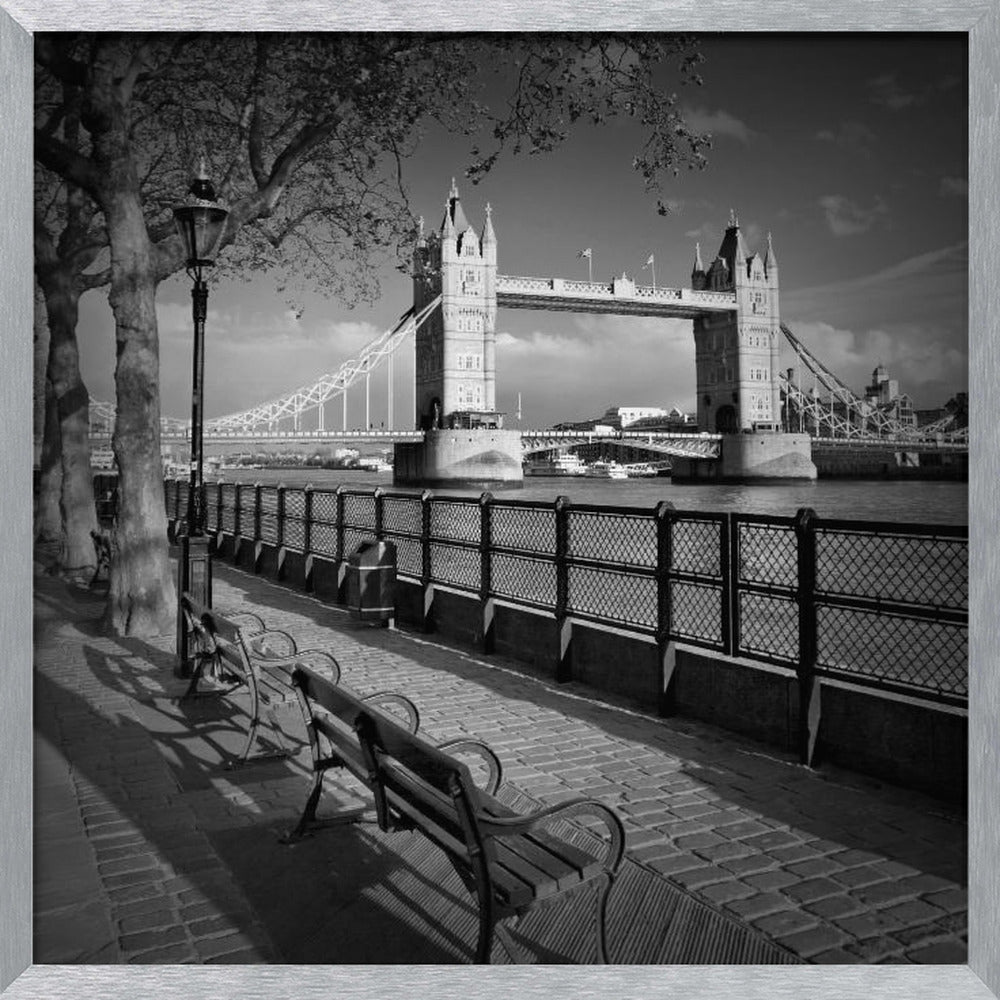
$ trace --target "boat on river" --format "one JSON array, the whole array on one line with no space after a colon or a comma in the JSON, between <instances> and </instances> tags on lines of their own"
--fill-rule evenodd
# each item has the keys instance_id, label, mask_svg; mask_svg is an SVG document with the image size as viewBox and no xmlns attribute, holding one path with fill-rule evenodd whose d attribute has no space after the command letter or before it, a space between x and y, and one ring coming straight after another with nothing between
<instances>
[{"instance_id":1,"label":"boat on river","mask_svg":"<svg viewBox=\"0 0 1000 1000\"><path fill-rule=\"evenodd\" d=\"M624 466L614 461L607 462L603 461L595 461L586 467L586 476L593 478L623 480L628 478L628 472Z\"/></svg>"},{"instance_id":2,"label":"boat on river","mask_svg":"<svg viewBox=\"0 0 1000 1000\"><path fill-rule=\"evenodd\" d=\"M551 458L529 460L524 467L524 475L529 476L580 476L586 473L587 467L577 454L570 452L560 452Z\"/></svg>"}]
</instances>

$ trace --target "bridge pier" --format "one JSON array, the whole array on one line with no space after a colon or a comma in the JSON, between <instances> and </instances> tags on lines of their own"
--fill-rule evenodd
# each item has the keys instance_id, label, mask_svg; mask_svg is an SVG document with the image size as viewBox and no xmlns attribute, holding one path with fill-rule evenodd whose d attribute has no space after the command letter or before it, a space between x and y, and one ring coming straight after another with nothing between
<instances>
[{"instance_id":1,"label":"bridge pier","mask_svg":"<svg viewBox=\"0 0 1000 1000\"><path fill-rule=\"evenodd\" d=\"M423 442L395 444L393 485L448 486L474 485L486 488L501 486L519 486L523 484L521 435L518 430L474 429L427 430Z\"/></svg>"},{"instance_id":2,"label":"bridge pier","mask_svg":"<svg viewBox=\"0 0 1000 1000\"><path fill-rule=\"evenodd\" d=\"M711 460L678 458L673 459L672 478L676 482L723 481L758 482L789 480L811 480L817 478L817 471L811 457L811 443L808 435L777 432L753 432L749 433L722 435L720 457Z\"/></svg>"}]
</instances>

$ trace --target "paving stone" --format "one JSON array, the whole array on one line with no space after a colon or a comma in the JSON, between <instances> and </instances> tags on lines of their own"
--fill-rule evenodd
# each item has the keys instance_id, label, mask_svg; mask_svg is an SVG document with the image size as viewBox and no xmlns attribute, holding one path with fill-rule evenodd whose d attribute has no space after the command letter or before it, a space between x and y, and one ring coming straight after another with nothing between
<instances>
[{"instance_id":1,"label":"paving stone","mask_svg":"<svg viewBox=\"0 0 1000 1000\"><path fill-rule=\"evenodd\" d=\"M832 878L847 887L855 888L867 886L886 881L887 877L881 872L869 865L863 865L858 867L850 868L844 871L831 873Z\"/></svg>"},{"instance_id":2,"label":"paving stone","mask_svg":"<svg viewBox=\"0 0 1000 1000\"><path fill-rule=\"evenodd\" d=\"M852 915L865 910L864 904L849 895L833 895L805 903L803 908L808 911L826 920Z\"/></svg>"},{"instance_id":3,"label":"paving stone","mask_svg":"<svg viewBox=\"0 0 1000 1000\"><path fill-rule=\"evenodd\" d=\"M119 927L122 934L129 934L140 931L170 926L178 922L177 914L171 909L158 909L146 913L129 916L119 919Z\"/></svg>"},{"instance_id":4,"label":"paving stone","mask_svg":"<svg viewBox=\"0 0 1000 1000\"><path fill-rule=\"evenodd\" d=\"M730 902L744 899L757 894L756 890L742 882L735 880L702 886L698 891L700 897L708 899L717 904L725 904Z\"/></svg>"},{"instance_id":5,"label":"paving stone","mask_svg":"<svg viewBox=\"0 0 1000 1000\"><path fill-rule=\"evenodd\" d=\"M727 881L733 878L732 873L714 866L705 866L697 868L679 871L672 874L672 880L690 889L697 889L703 886L718 882Z\"/></svg>"},{"instance_id":6,"label":"paving stone","mask_svg":"<svg viewBox=\"0 0 1000 1000\"><path fill-rule=\"evenodd\" d=\"M245 933L233 933L224 936L207 938L195 941L194 946L196 952L201 959L207 961L217 957L232 955L246 951L259 953L260 944Z\"/></svg>"},{"instance_id":7,"label":"paving stone","mask_svg":"<svg viewBox=\"0 0 1000 1000\"><path fill-rule=\"evenodd\" d=\"M155 930L148 930L120 935L119 942L123 951L136 953L171 944L176 944L187 940L187 931L179 925Z\"/></svg>"},{"instance_id":8,"label":"paving stone","mask_svg":"<svg viewBox=\"0 0 1000 1000\"><path fill-rule=\"evenodd\" d=\"M778 937L778 942L797 954L807 958L819 953L831 950L838 947L848 940L847 936L829 925L825 924Z\"/></svg>"},{"instance_id":9,"label":"paving stone","mask_svg":"<svg viewBox=\"0 0 1000 1000\"><path fill-rule=\"evenodd\" d=\"M833 923L852 937L860 939L879 936L880 937L890 934L902 926L898 919L886 915L885 911L865 911L855 915L836 919Z\"/></svg>"},{"instance_id":10,"label":"paving stone","mask_svg":"<svg viewBox=\"0 0 1000 1000\"><path fill-rule=\"evenodd\" d=\"M914 962L924 964L966 964L968 960L968 949L959 942L955 941L937 943L924 948L909 952L908 957Z\"/></svg>"},{"instance_id":11,"label":"paving stone","mask_svg":"<svg viewBox=\"0 0 1000 1000\"><path fill-rule=\"evenodd\" d=\"M740 877L747 875L771 870L776 867L776 863L769 855L756 853L748 856L729 859L720 859L718 862L720 866L725 868Z\"/></svg>"},{"instance_id":12,"label":"paving stone","mask_svg":"<svg viewBox=\"0 0 1000 1000\"><path fill-rule=\"evenodd\" d=\"M827 897L834 896L842 892L843 887L829 879L823 878L811 878L793 885L787 886L784 890L788 896L802 903L809 903Z\"/></svg>"},{"instance_id":13,"label":"paving stone","mask_svg":"<svg viewBox=\"0 0 1000 1000\"><path fill-rule=\"evenodd\" d=\"M784 871L778 870L752 875L744 876L744 881L761 891L770 891L784 889L801 881L799 877Z\"/></svg>"},{"instance_id":14,"label":"paving stone","mask_svg":"<svg viewBox=\"0 0 1000 1000\"><path fill-rule=\"evenodd\" d=\"M901 904L890 907L883 911L887 915L899 920L903 924L927 923L943 915L943 910L920 900L910 900Z\"/></svg>"},{"instance_id":15,"label":"paving stone","mask_svg":"<svg viewBox=\"0 0 1000 1000\"><path fill-rule=\"evenodd\" d=\"M815 916L796 909L763 916L752 921L753 925L765 933L773 937L778 938L814 927L819 922Z\"/></svg>"},{"instance_id":16,"label":"paving stone","mask_svg":"<svg viewBox=\"0 0 1000 1000\"><path fill-rule=\"evenodd\" d=\"M842 870L842 866L830 858L818 857L788 865L788 871L806 878L814 876L825 876Z\"/></svg>"},{"instance_id":17,"label":"paving stone","mask_svg":"<svg viewBox=\"0 0 1000 1000\"><path fill-rule=\"evenodd\" d=\"M733 900L725 902L725 908L741 919L751 921L764 916L778 912L784 912L793 908L793 903L780 893L756 893L746 898Z\"/></svg>"},{"instance_id":18,"label":"paving stone","mask_svg":"<svg viewBox=\"0 0 1000 1000\"><path fill-rule=\"evenodd\" d=\"M712 847L724 843L723 838L711 832L694 834L677 837L673 840L677 847L683 850L692 850Z\"/></svg>"}]
</instances>

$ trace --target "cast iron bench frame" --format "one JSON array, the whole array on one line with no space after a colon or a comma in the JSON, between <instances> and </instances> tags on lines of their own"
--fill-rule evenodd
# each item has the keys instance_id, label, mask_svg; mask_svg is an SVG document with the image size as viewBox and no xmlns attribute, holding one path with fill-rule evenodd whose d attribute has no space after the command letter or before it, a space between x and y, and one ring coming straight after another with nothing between
<instances>
[{"instance_id":1,"label":"cast iron bench frame","mask_svg":"<svg viewBox=\"0 0 1000 1000\"><path fill-rule=\"evenodd\" d=\"M335 684L339 677L339 666L333 656L319 649L298 650L294 639L284 631L266 628L259 616L249 612L223 612L206 608L185 591L181 598L186 624L195 639L194 666L188 687L178 700L182 703L195 698L227 696L246 686L251 701L248 710L249 724L244 745L238 754L225 763L230 769L251 761L289 757L291 752L285 742L275 711L275 703L285 703L291 691L289 680L293 667L298 664L315 665L332 674ZM199 690L199 684L206 675L210 675L223 686L208 690ZM267 748L261 739L260 728L263 720L271 735L271 747ZM257 744L261 744L256 753L251 753Z\"/></svg>"},{"instance_id":2,"label":"cast iron bench frame","mask_svg":"<svg viewBox=\"0 0 1000 1000\"><path fill-rule=\"evenodd\" d=\"M515 962L520 952L502 921L519 918L529 911L582 886L595 884L597 960L607 963L606 918L608 896L624 856L625 838L621 820L613 810L595 799L579 798L521 815L494 797L503 777L499 759L485 744L474 740L456 740L436 746L308 668L296 666L291 677L305 717L317 768L315 785L299 828L314 811L325 767L342 761L373 791L378 824L383 831L417 830L443 850L464 884L478 900L479 932L474 961L481 964L489 963L494 932ZM584 850L544 827L551 822L585 817L602 821L610 834L603 858ZM483 787L477 787L468 766L451 754L476 754L488 772ZM332 741L334 758L319 757L317 733L321 732Z\"/></svg>"}]
</instances>

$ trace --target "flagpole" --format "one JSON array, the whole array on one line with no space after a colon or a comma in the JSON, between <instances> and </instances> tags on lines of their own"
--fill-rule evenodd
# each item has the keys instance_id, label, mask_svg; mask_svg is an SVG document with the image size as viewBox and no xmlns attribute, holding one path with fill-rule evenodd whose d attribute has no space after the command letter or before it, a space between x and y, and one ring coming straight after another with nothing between
<instances>
[{"instance_id":1,"label":"flagpole","mask_svg":"<svg viewBox=\"0 0 1000 1000\"><path fill-rule=\"evenodd\" d=\"M655 260L654 258L651 265L652 277L653 289L655 292L656 288L655 261Z\"/></svg>"},{"instance_id":2,"label":"flagpole","mask_svg":"<svg viewBox=\"0 0 1000 1000\"><path fill-rule=\"evenodd\" d=\"M589 283L593 283L592 270L592 255L588 255L587 260L588 258L588 269Z\"/></svg>"}]
</instances>

